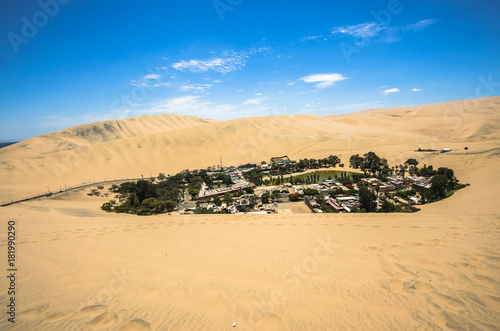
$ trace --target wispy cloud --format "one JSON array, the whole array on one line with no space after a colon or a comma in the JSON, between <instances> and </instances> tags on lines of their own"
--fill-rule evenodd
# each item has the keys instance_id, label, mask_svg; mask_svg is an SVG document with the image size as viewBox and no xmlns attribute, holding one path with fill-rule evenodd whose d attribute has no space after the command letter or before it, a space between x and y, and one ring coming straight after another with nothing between
<instances>
[{"instance_id":1,"label":"wispy cloud","mask_svg":"<svg viewBox=\"0 0 500 331\"><path fill-rule=\"evenodd\" d=\"M171 86L173 85L169 82L163 82L163 76L160 74L148 74L139 79L135 80L131 80L131 84L129 85L140 87L152 88L162 86Z\"/></svg>"},{"instance_id":2,"label":"wispy cloud","mask_svg":"<svg viewBox=\"0 0 500 331\"><path fill-rule=\"evenodd\" d=\"M382 93L380 94L387 95L391 93L395 93L400 91L400 89L396 88L389 88L391 89L380 90L378 90Z\"/></svg>"},{"instance_id":3,"label":"wispy cloud","mask_svg":"<svg viewBox=\"0 0 500 331\"><path fill-rule=\"evenodd\" d=\"M355 37L373 37L379 34L385 27L378 23L372 22L368 22L355 25L349 25L340 27L336 27L331 30L332 34L344 34L349 35Z\"/></svg>"},{"instance_id":4,"label":"wispy cloud","mask_svg":"<svg viewBox=\"0 0 500 331\"><path fill-rule=\"evenodd\" d=\"M433 19L425 19L427 20L422 20L416 23L408 25L404 27L403 28L404 31L418 31L423 29L437 22L437 20Z\"/></svg>"},{"instance_id":5,"label":"wispy cloud","mask_svg":"<svg viewBox=\"0 0 500 331\"><path fill-rule=\"evenodd\" d=\"M319 39L324 37L321 35L316 35L314 36L305 36L299 41L307 41Z\"/></svg>"},{"instance_id":6,"label":"wispy cloud","mask_svg":"<svg viewBox=\"0 0 500 331\"><path fill-rule=\"evenodd\" d=\"M421 89L417 88L412 88L411 91L416 92L421 91Z\"/></svg>"},{"instance_id":7,"label":"wispy cloud","mask_svg":"<svg viewBox=\"0 0 500 331\"><path fill-rule=\"evenodd\" d=\"M337 73L332 73L330 74L316 74L305 76L299 79L307 83L317 83L316 86L319 89L321 89L334 86L336 81L341 81L349 78Z\"/></svg>"},{"instance_id":8,"label":"wispy cloud","mask_svg":"<svg viewBox=\"0 0 500 331\"><path fill-rule=\"evenodd\" d=\"M266 97L262 97L260 98L250 99L243 103L246 104L251 104L258 105L260 104L268 98Z\"/></svg>"},{"instance_id":9,"label":"wispy cloud","mask_svg":"<svg viewBox=\"0 0 500 331\"><path fill-rule=\"evenodd\" d=\"M214 85L210 84L187 84L185 85L181 85L179 88L180 91L199 91L201 92L211 88Z\"/></svg>"},{"instance_id":10,"label":"wispy cloud","mask_svg":"<svg viewBox=\"0 0 500 331\"><path fill-rule=\"evenodd\" d=\"M162 78L162 75L158 74L149 74L142 77L146 80L157 80Z\"/></svg>"},{"instance_id":11,"label":"wispy cloud","mask_svg":"<svg viewBox=\"0 0 500 331\"><path fill-rule=\"evenodd\" d=\"M431 19L424 19L426 20L421 20L415 23L399 27L388 26L374 22L367 22L359 24L336 27L332 28L331 33L333 35L342 35L349 36L360 39L354 43L358 45L365 43L369 39L387 43L400 41L402 33L407 32L413 32L425 29L427 27L437 22L437 20Z\"/></svg>"},{"instance_id":12,"label":"wispy cloud","mask_svg":"<svg viewBox=\"0 0 500 331\"><path fill-rule=\"evenodd\" d=\"M241 51L237 52L233 51L226 51L222 52L221 56L218 56L206 59L200 59L182 60L171 65L175 69L179 71L186 71L196 73L212 71L218 72L223 74L239 70L245 66L248 59L252 55L264 52L270 52L270 47L261 47L259 48L253 48L249 50Z\"/></svg>"}]
</instances>

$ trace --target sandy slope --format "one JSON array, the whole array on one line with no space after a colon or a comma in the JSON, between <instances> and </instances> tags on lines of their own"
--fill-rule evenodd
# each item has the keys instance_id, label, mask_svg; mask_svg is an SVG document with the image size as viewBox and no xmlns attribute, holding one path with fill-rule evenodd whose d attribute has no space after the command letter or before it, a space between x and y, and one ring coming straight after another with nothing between
<instances>
[{"instance_id":1,"label":"sandy slope","mask_svg":"<svg viewBox=\"0 0 500 331\"><path fill-rule=\"evenodd\" d=\"M113 122L115 132L101 122L38 137L0 150L1 201L61 185L108 178L154 174L217 164L221 155L225 164L264 160L273 155L287 154L293 158L340 155L346 163L350 155L372 150L395 164L403 163L409 157L416 157L421 163L452 167L461 181L472 185L444 201L424 206L418 214L321 215L301 214L227 216L168 216L139 217L104 213L98 209L103 199L86 196L84 191L2 208L0 216L0 262L5 271L6 220L15 218L18 229L18 322L14 329L59 330L129 330L230 329L233 322L242 330L426 329L498 329L500 325L500 213L498 188L500 184L499 139L500 97L407 108L365 111L348 115L319 117L315 115L259 117L222 122L168 115L161 126L147 117ZM414 153L418 147L427 148L449 147L456 150L448 154ZM5 307L7 279L0 276L0 304ZM0 320L0 329L11 328L5 317Z\"/></svg>"},{"instance_id":2,"label":"sandy slope","mask_svg":"<svg viewBox=\"0 0 500 331\"><path fill-rule=\"evenodd\" d=\"M88 200L83 193L62 199L39 201L8 208L2 216L17 219L19 231L18 322L15 329L72 330L120 330L132 323L135 330L191 330L196 329L229 330L234 321L243 330L417 329L496 329L500 322L500 260L498 215L452 214L370 215L322 215L308 214L180 217L167 215L147 218L101 213L98 209L99 201ZM0 328L10 328L2 318ZM6 288L6 280L1 278L0 287ZM5 303L6 295L2 292L0 300Z\"/></svg>"}]
</instances>

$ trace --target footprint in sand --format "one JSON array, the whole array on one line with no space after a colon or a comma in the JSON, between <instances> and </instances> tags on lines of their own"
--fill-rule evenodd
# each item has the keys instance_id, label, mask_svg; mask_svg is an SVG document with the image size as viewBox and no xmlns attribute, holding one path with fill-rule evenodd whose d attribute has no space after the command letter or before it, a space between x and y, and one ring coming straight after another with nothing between
<instances>
[{"instance_id":1,"label":"footprint in sand","mask_svg":"<svg viewBox=\"0 0 500 331\"><path fill-rule=\"evenodd\" d=\"M67 311L63 311L52 314L48 316L43 320L46 322L54 322L59 321L63 319L67 318L71 316L75 313L75 310L65 310Z\"/></svg>"},{"instance_id":2,"label":"footprint in sand","mask_svg":"<svg viewBox=\"0 0 500 331\"><path fill-rule=\"evenodd\" d=\"M86 325L88 326L92 329L108 329L112 326L118 322L118 317L116 313L106 312L101 314L96 317L90 322Z\"/></svg>"},{"instance_id":3,"label":"footprint in sand","mask_svg":"<svg viewBox=\"0 0 500 331\"><path fill-rule=\"evenodd\" d=\"M37 308L34 308L23 311L19 313L19 318L22 320L32 320L40 317L49 307L48 303L47 305L42 306Z\"/></svg>"},{"instance_id":4,"label":"footprint in sand","mask_svg":"<svg viewBox=\"0 0 500 331\"><path fill-rule=\"evenodd\" d=\"M421 293L427 293L432 292L435 290L434 289L431 285L421 281L416 281L414 282L408 282L404 284L405 291L406 290L415 291Z\"/></svg>"},{"instance_id":5,"label":"footprint in sand","mask_svg":"<svg viewBox=\"0 0 500 331\"><path fill-rule=\"evenodd\" d=\"M483 283L488 283L486 284L497 286L498 284L498 282L492 278L479 274L474 274L474 278L479 281Z\"/></svg>"},{"instance_id":6,"label":"footprint in sand","mask_svg":"<svg viewBox=\"0 0 500 331\"><path fill-rule=\"evenodd\" d=\"M107 311L107 306L105 305L91 305L93 306L89 306L82 309L77 313L78 317L79 318L83 318L94 317L98 316L102 314Z\"/></svg>"},{"instance_id":7,"label":"footprint in sand","mask_svg":"<svg viewBox=\"0 0 500 331\"><path fill-rule=\"evenodd\" d=\"M135 319L125 323L119 330L122 331L142 331L151 330L151 327L150 323L144 320L140 319Z\"/></svg>"},{"instance_id":8,"label":"footprint in sand","mask_svg":"<svg viewBox=\"0 0 500 331\"><path fill-rule=\"evenodd\" d=\"M380 248L379 247L371 246L367 246L369 247L364 247L365 250L371 252L379 251Z\"/></svg>"}]
</instances>

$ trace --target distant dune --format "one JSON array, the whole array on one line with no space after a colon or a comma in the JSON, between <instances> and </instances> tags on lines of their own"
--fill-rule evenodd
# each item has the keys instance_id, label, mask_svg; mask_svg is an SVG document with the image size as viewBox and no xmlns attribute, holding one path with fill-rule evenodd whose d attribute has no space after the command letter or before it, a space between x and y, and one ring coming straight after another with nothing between
<instances>
[{"instance_id":1,"label":"distant dune","mask_svg":"<svg viewBox=\"0 0 500 331\"><path fill-rule=\"evenodd\" d=\"M272 156L285 154L295 159L309 157L318 158L337 153L346 164L350 155L372 150L387 158L392 164L401 164L411 155L424 163L444 163L456 168L464 181L475 168L495 169L498 164L498 149L500 145L500 96L482 99L458 101L414 107L369 110L345 115L330 115L321 117L313 115L286 115L244 118L226 121L218 121L196 117L171 114L148 116L87 124L35 137L4 148L0 150L0 180L3 185L0 201L19 198L46 191L48 186L54 191L61 187L106 179L156 176L159 172L174 173L184 169L203 168L220 163L220 156L225 165L267 160ZM438 149L448 147L458 151L449 155L431 158L430 154L413 152L420 147ZM498 177L496 169L492 175Z\"/></svg>"}]
</instances>

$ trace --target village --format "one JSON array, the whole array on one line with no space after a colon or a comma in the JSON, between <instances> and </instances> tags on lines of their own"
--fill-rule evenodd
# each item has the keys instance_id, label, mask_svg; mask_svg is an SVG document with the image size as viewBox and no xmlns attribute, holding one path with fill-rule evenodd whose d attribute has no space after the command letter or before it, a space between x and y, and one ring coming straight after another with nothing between
<instances>
[{"instance_id":1,"label":"village","mask_svg":"<svg viewBox=\"0 0 500 331\"><path fill-rule=\"evenodd\" d=\"M422 195L431 189L431 175L424 176L412 175L405 176L393 174L384 181L374 177L364 177L362 173L342 172L341 178L332 178L321 181L317 180L312 176L302 184L295 184L286 179L278 179L279 185L268 184L257 186L245 178L245 174L255 169L260 169L263 174L268 174L270 169L296 163L286 156L271 158L270 163L254 164L250 163L238 166L221 167L208 173L211 177L220 173L230 177L233 184L211 188L203 183L196 199L181 202L191 203L191 207L184 205L186 209L178 211L182 214L195 213L201 210L205 213L229 213L234 214L243 213L252 214L291 213L294 209L304 212L305 208L289 208L294 204L302 204L308 207L309 211L315 213L333 212L344 213L366 211L363 205L363 200L360 196L360 187L369 190L372 206L371 211L418 211L412 206L423 204Z\"/></svg>"},{"instance_id":2,"label":"village","mask_svg":"<svg viewBox=\"0 0 500 331\"><path fill-rule=\"evenodd\" d=\"M113 185L108 191L115 194L116 199L103 204L102 209L109 212L120 212L147 215L165 212L183 214L258 214L285 213L345 213L368 212L415 212L419 210L417 206L446 198L452 195L455 190L465 187L455 177L452 169L444 168L434 169L430 164L419 168L417 159L410 158L403 164L390 167L385 159L372 152L362 155L352 155L349 161L350 167L345 170L345 166L337 156L331 155L322 159L302 159L298 161L291 160L288 156L272 157L269 162L249 163L237 166L214 166L199 170L185 170L172 176L161 173L155 178ZM94 189L88 195L99 195L98 189Z\"/></svg>"}]
</instances>

